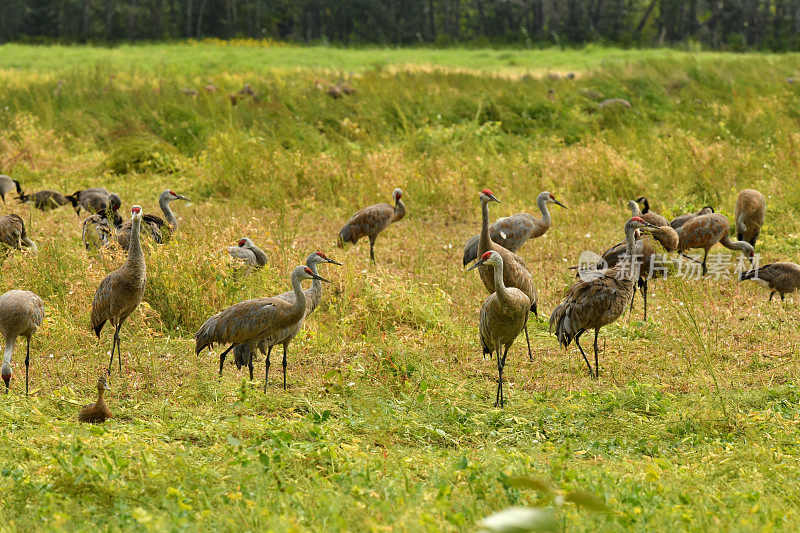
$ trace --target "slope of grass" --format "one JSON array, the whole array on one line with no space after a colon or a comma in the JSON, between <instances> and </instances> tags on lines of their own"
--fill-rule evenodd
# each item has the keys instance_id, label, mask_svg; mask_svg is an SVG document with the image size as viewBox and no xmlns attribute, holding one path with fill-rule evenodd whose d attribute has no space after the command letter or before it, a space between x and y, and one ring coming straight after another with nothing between
<instances>
[{"instance_id":1,"label":"slope of grass","mask_svg":"<svg viewBox=\"0 0 800 533\"><path fill-rule=\"evenodd\" d=\"M45 298L48 314L32 345L32 398L23 398L24 358L18 346L11 394L0 399L0 512L8 529L107 529L472 530L481 517L512 505L546 505L567 530L795 530L798 522L798 310L795 303L768 303L763 289L726 280L655 282L646 325L640 311L601 331L601 379L592 382L576 349L562 350L547 330L547 316L574 278L566 268L584 250L601 251L621 238L628 199L647 194L655 211L671 216L709 203L731 217L737 190L752 186L767 195L768 217L759 246L763 262L795 259L800 248L800 186L797 181L799 88L785 79L796 74L794 56L713 56L667 52L569 51L327 50L308 48L230 48L206 44L105 49L0 46L0 169L22 181L26 189L54 188L67 192L100 184L153 212L159 192L167 187L193 198L193 204L173 204L183 223L171 244L149 251L146 301L122 329L123 376L111 375L113 419L101 428L77 425L76 412L93 397L93 385L107 363L111 332L96 340L87 323L94 289L124 259L120 253L86 254L80 240L80 218L67 208L44 214L7 201L2 210L23 215L39 254L12 252L1 264L0 290L28 288ZM531 323L533 363L519 341L509 356L506 410L492 409L497 367L477 347L477 310L485 294L479 279L461 268L461 244L479 228L477 191L487 186L502 200L493 217L529 210L540 190L551 190L570 210L553 207L553 228L520 251L532 267L540 292L540 317ZM332 284L288 353L288 391L281 390L280 352L275 351L267 394L262 393L264 362L260 357L254 385L230 364L217 380L218 350L194 357L192 333L207 317L233 302L287 290L287 272L316 248L345 264L322 268ZM377 239L377 266L369 265L366 244L335 250L335 236L344 220L359 207L387 199L395 186L403 187L409 215ZM237 276L224 251L245 234L269 253L269 267L249 277ZM605 502L606 513L558 502L514 482L515 475L545 480L566 493L588 491ZM506 53L544 69L581 71L575 80L488 75ZM317 67L357 71L350 79L358 94L335 101L314 86L315 80L332 76ZM374 68L375 58L388 56L387 65L440 63L464 71ZM250 83L261 98L232 106L227 95ZM627 98L632 109L597 106L604 98ZM204 92L210 76L219 91Z\"/></svg>"}]
</instances>

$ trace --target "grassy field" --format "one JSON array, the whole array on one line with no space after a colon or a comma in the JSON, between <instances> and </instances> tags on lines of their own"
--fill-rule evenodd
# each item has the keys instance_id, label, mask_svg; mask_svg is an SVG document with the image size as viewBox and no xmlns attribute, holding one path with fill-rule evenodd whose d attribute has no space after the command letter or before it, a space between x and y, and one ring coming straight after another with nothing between
<instances>
[{"instance_id":1,"label":"grassy field","mask_svg":"<svg viewBox=\"0 0 800 533\"><path fill-rule=\"evenodd\" d=\"M584 249L600 252L621 239L628 200L645 194L656 212L671 216L709 204L731 217L737 190L756 187L768 197L767 221L757 249L764 261L796 260L800 246L800 85L785 80L800 73L796 55L712 55L657 51L352 50L188 44L114 48L0 46L0 169L30 189L53 188L66 192L100 184L122 195L126 213L134 202L157 211L156 197L165 187L190 197L194 203L174 205L183 222L175 240L149 252L146 301L122 329L123 376L111 375L113 420L96 428L77 424L77 410L94 399L94 383L107 362L111 332L96 340L88 324L92 298L99 281L124 260L121 254L88 255L80 242L80 220L70 208L44 213L7 202L1 212L22 214L39 253L13 253L2 262L1 290L30 289L46 300L46 319L32 343L31 398L24 398L24 352L16 350L11 395L0 397L0 529L301 530L472 530L483 517L511 506L543 506L561 530L794 530L798 529L800 392L797 387L800 310L795 301L768 303L763 288L724 280L652 282L648 323L641 322L642 307L601 332L600 381L591 380L574 345L564 352L547 330L547 317L574 278L567 269ZM477 342L477 311L486 293L476 274L461 268L462 243L480 228L478 192L488 186L504 203L492 206L492 217L534 210L536 194L549 189L570 209L553 208L553 228L521 249L539 287L540 315L531 327L534 362L526 360L523 338L509 354L506 410L493 409L496 364L482 358ZM322 269L333 283L289 351L288 391L279 388L279 370L262 393L263 359L258 359L256 384L230 365L217 380L218 350L195 357L192 334L208 316L239 300L287 291L289 270L316 248L345 264ZM408 215L378 238L374 267L366 243L337 251L334 239L343 222L359 207L387 199L394 187L404 188ZM237 277L224 249L246 234L269 253L269 267L247 278ZM314 87L314 80L341 77L359 93L336 101ZM227 95L250 83L261 99L232 106ZM602 98L629 99L632 109L597 107ZM533 74L550 72L578 72L574 81ZM602 512L585 505L587 492L605 503ZM220 90L208 93L201 88L211 80Z\"/></svg>"}]
</instances>

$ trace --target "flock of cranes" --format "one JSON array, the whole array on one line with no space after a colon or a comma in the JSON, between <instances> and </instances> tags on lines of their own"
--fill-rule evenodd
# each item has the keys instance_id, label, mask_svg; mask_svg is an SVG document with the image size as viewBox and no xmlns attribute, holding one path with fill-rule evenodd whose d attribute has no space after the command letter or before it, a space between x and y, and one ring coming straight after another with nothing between
<instances>
[{"instance_id":1,"label":"flock of cranes","mask_svg":"<svg viewBox=\"0 0 800 533\"><path fill-rule=\"evenodd\" d=\"M760 192L749 189L741 192L736 204L736 242L729 237L729 220L709 207L669 220L651 210L646 196L630 202L631 216L623 221L624 240L608 248L588 273L581 269L578 280L566 290L562 301L554 307L549 319L550 330L565 349L574 341L594 379L599 378L598 336L601 328L621 318L638 288L644 297L644 315L647 320L647 285L655 270L654 263L665 253L685 253L692 249L704 249L701 265L705 276L708 251L717 243L740 252L753 263L755 243L765 219L766 203ZM128 252L124 264L104 278L96 290L89 320L98 339L107 321L114 329L107 375L112 373L115 351L122 374L121 327L142 302L147 282L147 268L141 238L151 239L155 244L165 244L178 229L178 219L170 207L170 202L189 198L165 189L157 199L164 217L144 213L140 206L132 205L127 223L120 217L121 197L102 188L85 189L68 196L48 190L25 195L18 181L0 175L0 197L16 191L19 200L46 211L70 203L80 217L81 209L89 214L82 223L84 245L89 249L113 245ZM463 266L473 263L489 295L480 307L478 332L483 355L496 356L498 379L495 406L504 407L503 375L509 349L521 333L525 333L529 359L533 360L527 325L531 311L536 315L540 304L534 276L524 259L516 253L527 241L545 234L552 224L549 204L567 208L546 190L537 196L541 219L524 212L489 223L489 204L501 202L488 188L479 193L481 209L481 231L464 244ZM341 265L321 252L314 252L291 272L291 290L273 297L255 298L234 304L207 319L194 334L196 355L217 345L228 346L219 354L219 374L230 351L238 368L246 366L252 381L256 350L265 356L264 391L268 383L271 349L283 345L283 389L286 385L288 347L321 301L323 283L331 283L318 273L319 264ZM8 392L13 372L11 362L18 337L26 338L26 396L29 391L30 340L44 318L44 300L30 291L12 290L0 296L0 330L6 342L1 374ZM378 235L407 214L400 188L392 191L393 204L381 203L361 209L348 220L338 234L338 246L369 238L371 260L375 262L374 245ZM739 279L759 281L782 298L800 287L800 265L783 261L742 272ZM19 215L0 217L0 241L10 248L36 250ZM266 266L268 255L245 236L227 252L252 270ZM102 396L109 387L105 374L98 381L98 402L85 407L78 416L81 421L100 422L111 416ZM594 329L594 366L580 344L581 335ZM307 290L301 285L306 279L312 282Z\"/></svg>"}]
</instances>

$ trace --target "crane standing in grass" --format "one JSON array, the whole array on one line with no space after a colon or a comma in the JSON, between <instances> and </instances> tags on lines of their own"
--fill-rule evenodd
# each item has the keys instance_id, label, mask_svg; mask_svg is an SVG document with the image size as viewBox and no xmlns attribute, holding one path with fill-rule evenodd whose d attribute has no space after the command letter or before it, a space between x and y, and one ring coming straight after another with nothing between
<instances>
[{"instance_id":1,"label":"crane standing in grass","mask_svg":"<svg viewBox=\"0 0 800 533\"><path fill-rule=\"evenodd\" d=\"M392 195L395 206L385 203L375 204L360 210L350 218L340 231L338 237L338 247L343 248L345 242L355 243L366 235L370 242L370 257L373 263L375 262L374 251L374 244L378 235L392 223L400 221L406 215L406 208L401 199L403 190L396 188Z\"/></svg>"},{"instance_id":2,"label":"crane standing in grass","mask_svg":"<svg viewBox=\"0 0 800 533\"><path fill-rule=\"evenodd\" d=\"M550 318L550 331L555 333L561 345L566 348L574 338L591 374L596 380L599 376L598 347L597 342L600 328L614 322L623 314L628 303L633 295L635 281L639 276L640 263L634 260L635 242L634 232L638 229L654 227L639 217L633 217L625 223L626 249L627 261L621 261L615 266L606 270L602 274L591 279L577 282L566 291L563 303L559 304L553 311ZM594 370L579 342L581 335L590 329L595 329L594 344L595 365Z\"/></svg>"},{"instance_id":3,"label":"crane standing in grass","mask_svg":"<svg viewBox=\"0 0 800 533\"><path fill-rule=\"evenodd\" d=\"M770 290L769 302L777 291L780 296L782 302L785 298L785 294L791 293L800 288L800 265L793 262L780 262L762 266L740 274L739 281L750 280L755 281Z\"/></svg>"},{"instance_id":4,"label":"crane standing in grass","mask_svg":"<svg viewBox=\"0 0 800 533\"><path fill-rule=\"evenodd\" d=\"M498 384L495 406L504 407L503 382L503 373L509 348L525 327L531 304L530 299L520 290L514 287L506 287L503 280L503 259L500 253L492 250L484 253L481 257L468 271L486 264L493 266L493 274L494 290L481 305L479 323L479 337L484 355L497 352Z\"/></svg>"},{"instance_id":5,"label":"crane standing in grass","mask_svg":"<svg viewBox=\"0 0 800 533\"><path fill-rule=\"evenodd\" d=\"M198 330L195 334L196 345L195 350L197 355L204 349L218 343L232 345L219 357L224 363L224 354L233 349L235 345L245 344L252 354L262 341L276 337L284 328L290 328L302 321L306 313L306 296L301 284L303 280L310 279L331 282L315 274L308 266L298 266L293 271L291 277L294 299L291 303L279 297L252 299L237 303L209 318ZM266 366L264 392L266 392L269 365ZM284 354L284 366L286 360Z\"/></svg>"},{"instance_id":6,"label":"crane standing in grass","mask_svg":"<svg viewBox=\"0 0 800 533\"><path fill-rule=\"evenodd\" d=\"M178 220L174 213L169 206L170 202L177 200L181 200L191 202L189 198L176 193L171 190L164 190L159 196L159 205L163 213L165 218L160 217L152 214L144 214L142 218L142 225L146 232L153 240L157 244L165 244L178 229ZM127 250L131 237L131 220L122 225L117 235L117 241L123 249Z\"/></svg>"},{"instance_id":7,"label":"crane standing in grass","mask_svg":"<svg viewBox=\"0 0 800 533\"><path fill-rule=\"evenodd\" d=\"M30 340L42 323L44 315L44 304L41 298L32 291L11 290L0 296L0 330L5 340L5 352L0 374L6 386L7 394L13 371L11 365L11 361L17 338L22 335L27 340L25 364L26 370L26 397L29 391Z\"/></svg>"},{"instance_id":8,"label":"crane standing in grass","mask_svg":"<svg viewBox=\"0 0 800 533\"><path fill-rule=\"evenodd\" d=\"M143 297L146 284L146 265L141 245L140 231L143 214L140 206L134 205L131 209L131 224L132 232L126 260L121 267L107 276L100 284L94 297L91 314L91 326L98 338L106 322L110 321L115 330L112 342L111 356L107 373L110 374L116 347L120 373L122 372L121 360L120 331L121 327L125 321L139 305Z\"/></svg>"},{"instance_id":9,"label":"crane standing in grass","mask_svg":"<svg viewBox=\"0 0 800 533\"><path fill-rule=\"evenodd\" d=\"M537 205L542 215L541 219L536 219L532 215L523 212L499 219L489 227L489 233L492 241L512 252L516 252L530 239L538 238L548 231L552 223L551 215L547 206L551 202L566 209L565 205L555 199L554 195L547 191L542 191L537 198ZM478 242L481 234L477 234L468 240L464 248L463 265L466 266L478 257Z\"/></svg>"},{"instance_id":10,"label":"crane standing in grass","mask_svg":"<svg viewBox=\"0 0 800 533\"><path fill-rule=\"evenodd\" d=\"M719 213L714 213L696 217L684 224L679 231L679 240L678 251L683 254L691 249L704 249L702 264L702 274L706 276L707 270L706 262L709 250L718 243L729 249L742 251L752 264L754 256L754 249L750 243L743 241L731 241L728 234L730 227L727 217Z\"/></svg>"},{"instance_id":11,"label":"crane standing in grass","mask_svg":"<svg viewBox=\"0 0 800 533\"><path fill-rule=\"evenodd\" d=\"M516 254L495 243L489 233L489 226L488 203L493 202L501 203L488 188L481 192L480 197L482 213L482 226L478 246L478 253L482 256L488 251L496 251L503 259L502 266L503 279L506 286L514 287L522 291L528 298L530 302L530 310L536 314L538 301L536 288L531 275L524 260ZM491 294L495 290L494 271L495 266L482 265L479 270L480 277L487 291ZM533 360L526 321L524 328L528 349L529 359Z\"/></svg>"},{"instance_id":12,"label":"crane standing in grass","mask_svg":"<svg viewBox=\"0 0 800 533\"><path fill-rule=\"evenodd\" d=\"M759 191L751 189L745 189L739 193L735 208L735 222L738 241L747 241L751 246L755 246L756 240L759 235L765 219L766 204L764 196Z\"/></svg>"}]
</instances>

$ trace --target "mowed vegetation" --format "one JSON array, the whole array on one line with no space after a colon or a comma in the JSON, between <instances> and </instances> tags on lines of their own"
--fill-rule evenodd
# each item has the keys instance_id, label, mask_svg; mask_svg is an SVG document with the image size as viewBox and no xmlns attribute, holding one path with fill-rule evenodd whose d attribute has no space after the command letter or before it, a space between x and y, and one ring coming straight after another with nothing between
<instances>
[{"instance_id":1,"label":"mowed vegetation","mask_svg":"<svg viewBox=\"0 0 800 533\"><path fill-rule=\"evenodd\" d=\"M88 323L97 284L124 260L121 253L86 254L80 238L80 220L69 207L45 214L7 201L1 212L22 214L39 253L11 253L2 263L1 289L32 289L46 301L46 319L32 343L31 398L24 398L24 355L18 346L11 395L0 397L0 513L8 529L334 530L472 530L482 517L510 506L545 506L564 530L795 530L798 524L800 392L797 388L800 310L795 301L768 303L763 288L730 280L652 282L648 324L640 321L643 307L601 332L601 379L593 381L574 346L565 352L547 330L547 317L575 276L567 269L584 249L600 252L621 239L627 200L646 194L655 210L669 217L710 204L731 218L737 190L752 186L767 196L767 219L758 248L763 262L797 259L800 248L800 85L786 82L798 73L797 56L668 54L577 64L568 59L543 65L531 60L496 76L470 63L472 51L446 51L454 71L426 69L430 51L394 51L419 69L357 62L363 51L334 51L341 63L307 65L310 49L198 46L158 47L125 48L136 61L104 61L118 50L0 46L0 166L30 190L53 188L66 192L102 185L122 196L126 215L134 202L155 213L157 193L168 187L193 199L193 204L172 205L183 221L176 239L149 252L146 301L122 329L123 374L110 377L112 420L100 427L77 424L79 407L94 400L94 384L107 363L112 333L97 341ZM529 210L540 190L551 190L570 210L553 207L553 228L521 249L539 286L539 319L530 323L535 361L528 362L522 337L508 355L505 410L495 409L496 363L483 359L477 341L477 310L486 295L477 275L461 268L462 243L480 228L478 192L488 186L503 203L491 206L493 217ZM289 270L316 248L345 264L320 269L334 283L325 287L322 303L289 350L288 391L281 390L276 353L266 394L262 392L264 361L258 358L256 384L230 364L217 380L218 350L195 357L192 334L207 317L240 300L287 291ZM389 199L393 187L402 187L409 214L377 239L377 266L368 262L368 243L337 251L334 238L343 222L360 207ZM224 249L247 235L270 255L269 267L249 277L238 277ZM520 476L543 481L563 494L590 493L604 502L606 511L592 510L515 481ZM335 100L313 86L316 79L334 80L347 78L358 94ZM261 98L232 106L228 96L247 82ZM626 98L633 107L597 107L604 98ZM576 71L574 80L551 78L547 71ZM284 68L279 68L260 61L264 53L279 57ZM79 63L62 60L65 53L92 58Z\"/></svg>"}]
</instances>

